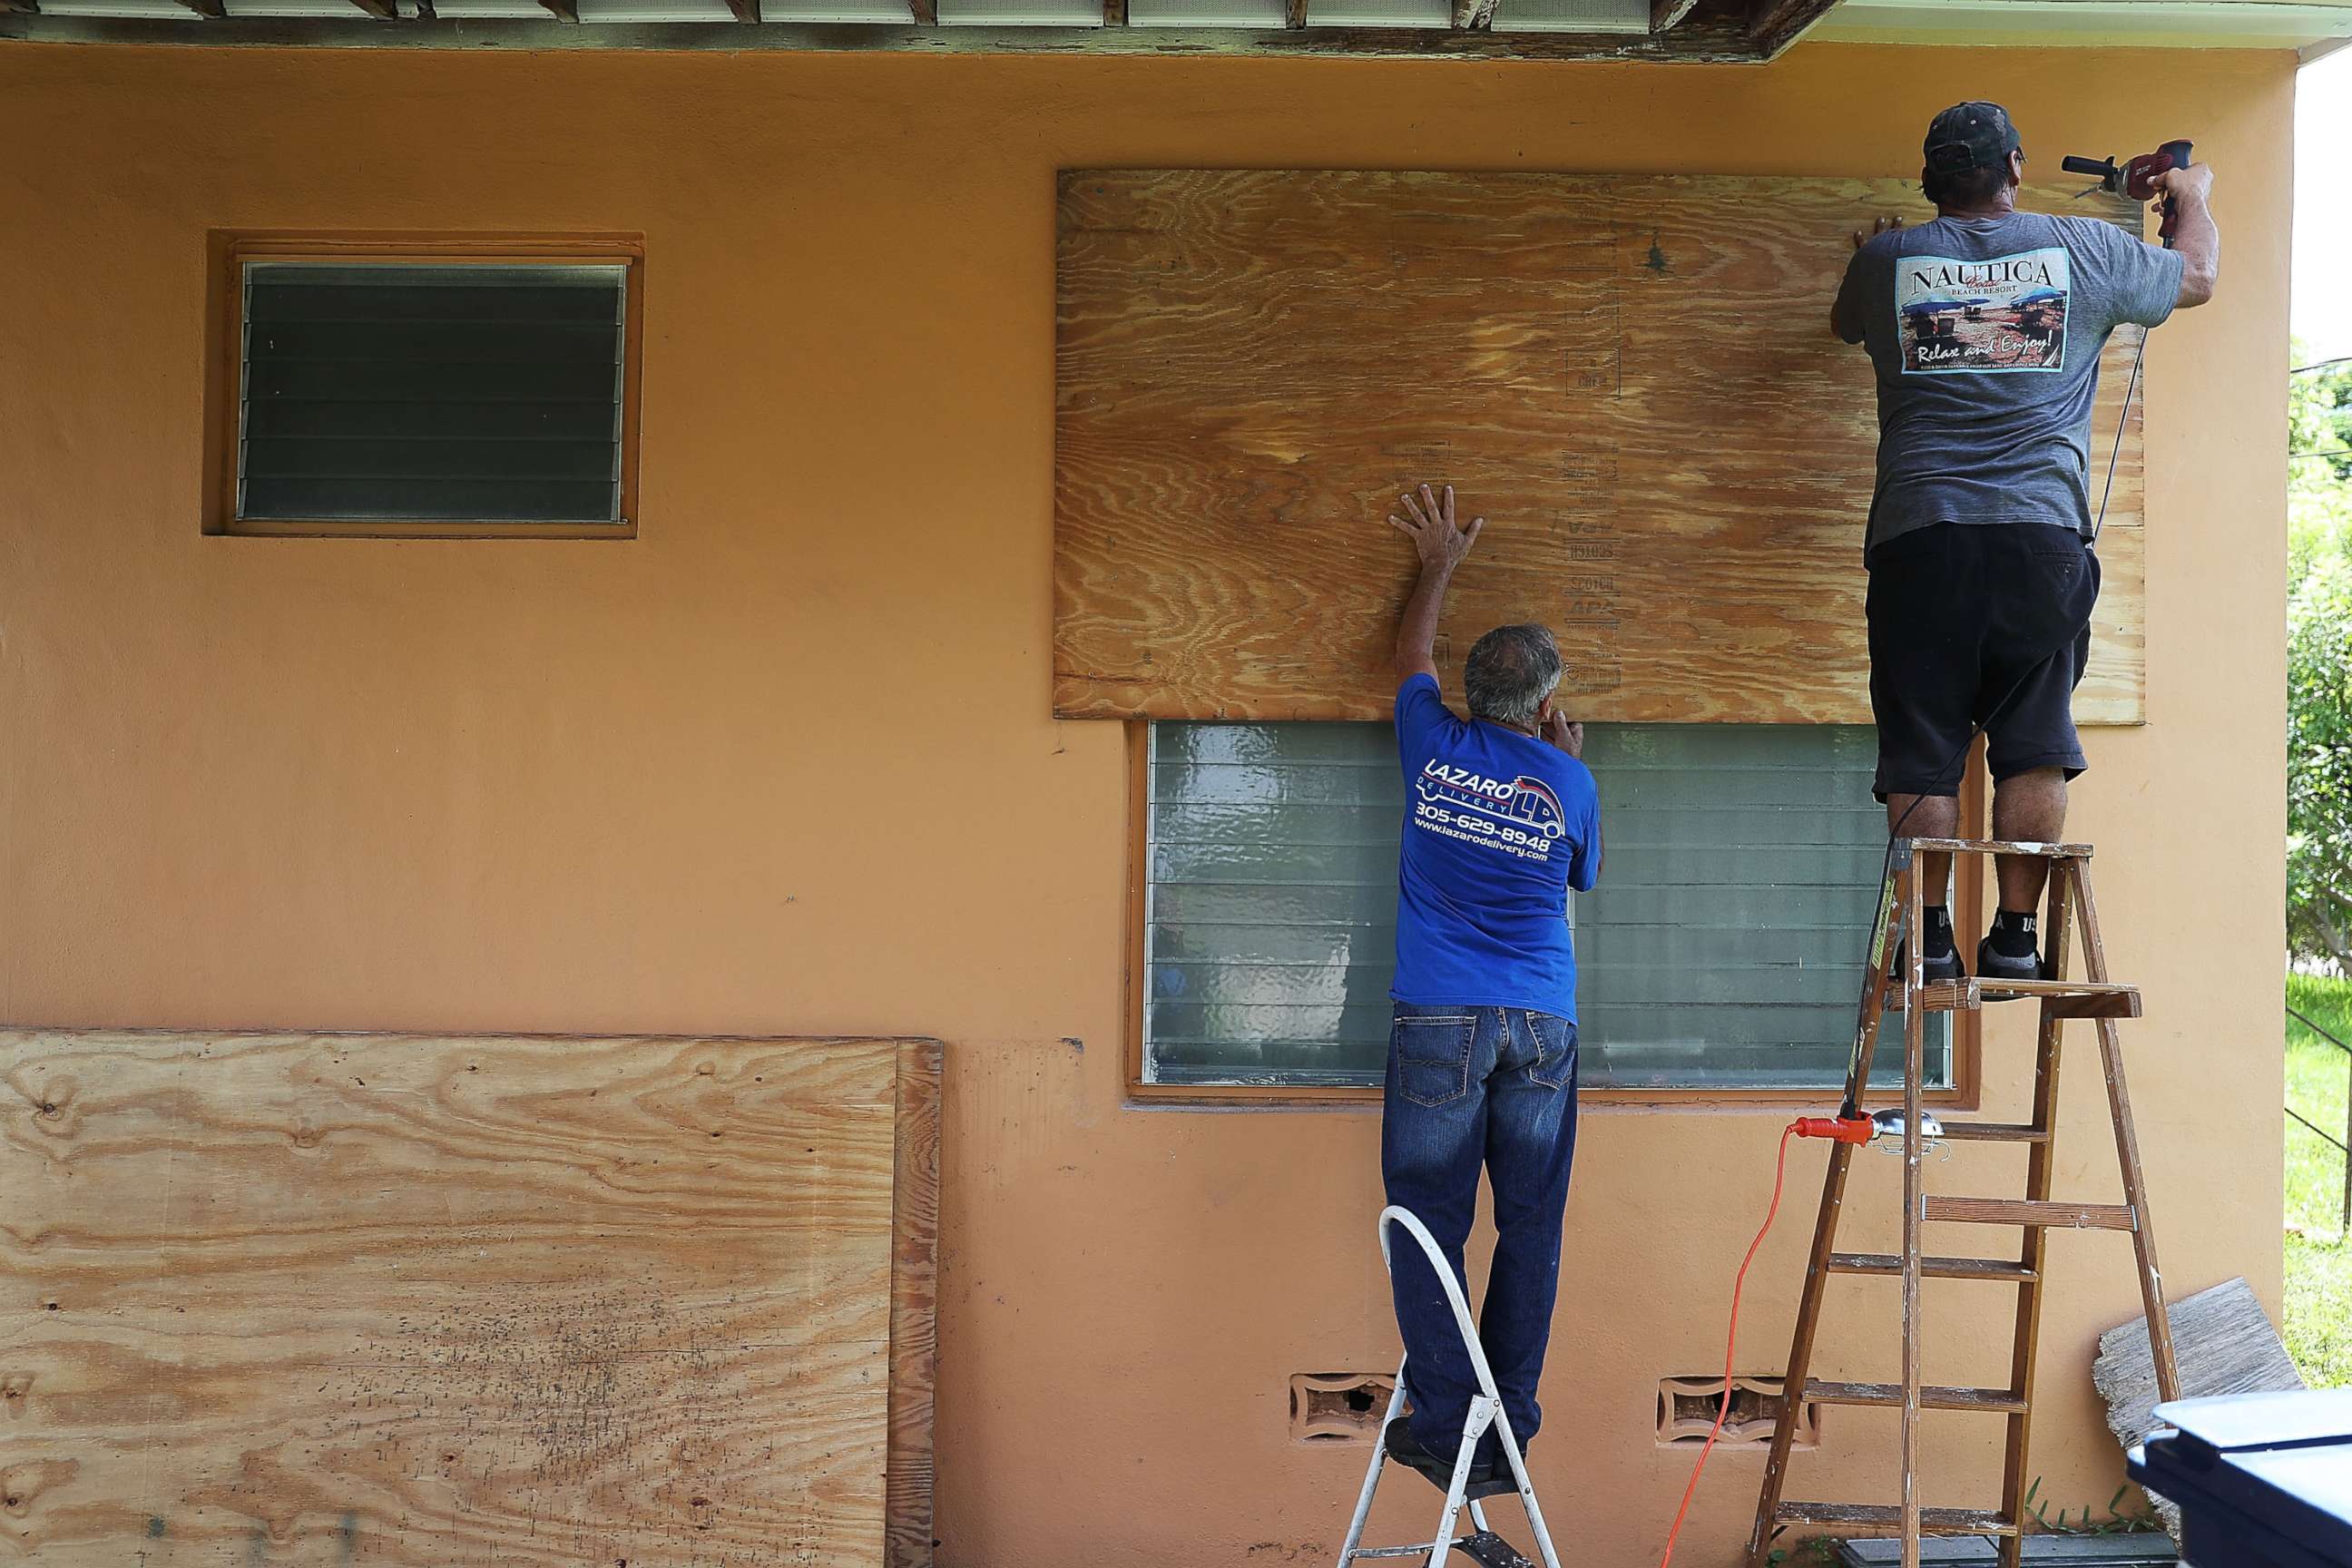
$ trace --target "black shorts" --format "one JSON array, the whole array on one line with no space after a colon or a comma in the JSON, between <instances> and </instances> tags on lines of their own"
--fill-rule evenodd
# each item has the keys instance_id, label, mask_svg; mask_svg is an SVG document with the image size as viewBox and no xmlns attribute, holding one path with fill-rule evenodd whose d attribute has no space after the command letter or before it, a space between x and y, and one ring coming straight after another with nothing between
<instances>
[{"instance_id":1,"label":"black shorts","mask_svg":"<svg viewBox=\"0 0 2352 1568\"><path fill-rule=\"evenodd\" d=\"M2037 523L1980 525L1943 522L1898 536L1869 552L1867 608L1871 699L1879 735L1875 795L1956 795L1965 760L1960 754L1974 725L1988 720L1988 764L1995 782L2039 768L2061 767L2071 780L2086 767L2071 714L2071 696L2084 669L2090 647L2089 622L2099 587L2099 562L2074 529Z\"/></svg>"}]
</instances>

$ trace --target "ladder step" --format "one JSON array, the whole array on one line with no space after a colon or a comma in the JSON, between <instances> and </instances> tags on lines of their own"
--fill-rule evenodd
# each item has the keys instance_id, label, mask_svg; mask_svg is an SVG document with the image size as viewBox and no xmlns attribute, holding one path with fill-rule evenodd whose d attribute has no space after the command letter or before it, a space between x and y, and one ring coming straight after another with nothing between
<instances>
[{"instance_id":1,"label":"ladder step","mask_svg":"<svg viewBox=\"0 0 2352 1568\"><path fill-rule=\"evenodd\" d=\"M2006 1389L1927 1385L1920 1390L1922 1409L2010 1414L2021 1413L2027 1408L2024 1399ZM1852 1383L1807 1380L1805 1396L1807 1400L1837 1405L1899 1408L1903 1402L1903 1389L1900 1384Z\"/></svg>"},{"instance_id":2,"label":"ladder step","mask_svg":"<svg viewBox=\"0 0 2352 1568\"><path fill-rule=\"evenodd\" d=\"M2031 1283L2036 1279L2035 1271L2020 1263L2005 1260L1971 1258L1922 1256L1920 1270L1923 1278ZM1901 1276L1903 1258L1896 1254L1832 1253L1828 1259L1829 1272L1876 1276Z\"/></svg>"},{"instance_id":3,"label":"ladder step","mask_svg":"<svg viewBox=\"0 0 2352 1568\"><path fill-rule=\"evenodd\" d=\"M1920 993L1923 1012L1977 1011L1988 1003L2009 999L2040 999L2053 1018L2137 1018L2143 1016L2141 997L2137 986L2119 983L2080 981L2012 981L1966 977L1959 980L1926 984ZM1886 1005L1892 1009L1900 1010L1900 989L1891 989Z\"/></svg>"},{"instance_id":4,"label":"ladder step","mask_svg":"<svg viewBox=\"0 0 2352 1568\"><path fill-rule=\"evenodd\" d=\"M1944 1120L1942 1135L1946 1140L2022 1142L2047 1142L2052 1135L2050 1130L2026 1124Z\"/></svg>"},{"instance_id":5,"label":"ladder step","mask_svg":"<svg viewBox=\"0 0 2352 1568\"><path fill-rule=\"evenodd\" d=\"M2014 1199L1928 1196L1924 1200L1923 1220L2022 1226L2032 1228L2061 1228L2132 1230L2137 1228L2135 1211L2128 1205L2084 1205Z\"/></svg>"},{"instance_id":6,"label":"ladder step","mask_svg":"<svg viewBox=\"0 0 2352 1568\"><path fill-rule=\"evenodd\" d=\"M2016 855L2053 858L2088 859L2093 854L2092 845L2078 843L2052 843L1923 837L1911 840L1915 850L1939 853Z\"/></svg>"},{"instance_id":7,"label":"ladder step","mask_svg":"<svg viewBox=\"0 0 2352 1568\"><path fill-rule=\"evenodd\" d=\"M1889 1505L1782 1501L1776 1512L1776 1522L1783 1524L1832 1526L1853 1531L1895 1531L1901 1528L1901 1509ZM2011 1537L2021 1533L2019 1526L1993 1510L1929 1508L1921 1510L1921 1534L1942 1535L1988 1534Z\"/></svg>"}]
</instances>

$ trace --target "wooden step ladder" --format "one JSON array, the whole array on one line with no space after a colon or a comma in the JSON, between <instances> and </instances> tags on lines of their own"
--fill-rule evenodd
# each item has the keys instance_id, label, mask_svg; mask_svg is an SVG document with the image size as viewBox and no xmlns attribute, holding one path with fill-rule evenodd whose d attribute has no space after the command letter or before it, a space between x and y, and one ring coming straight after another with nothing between
<instances>
[{"instance_id":1,"label":"wooden step ladder","mask_svg":"<svg viewBox=\"0 0 2352 1568\"><path fill-rule=\"evenodd\" d=\"M2137 988L2110 982L2089 878L2090 846L1921 838L1895 841L1881 896L1878 942L1870 956L1845 1097L1848 1110L1862 1107L1877 1038L1890 998L1899 998L1906 1040L1902 1104L1903 1250L1898 1254L1838 1253L1834 1238L1855 1143L1833 1142L1785 1376L1785 1388L1746 1559L1749 1568L1762 1568L1780 1527L1811 1526L1853 1533L1900 1532L1904 1568L1917 1568L1923 1535L1996 1535L2002 1568L2018 1568L2021 1559L2029 1440L2048 1231L2053 1229L2108 1228L2132 1234L2160 1398L2179 1398L2178 1379L2116 1019L2141 1016ZM2040 1001L2032 1121L2024 1123L1942 1121L1943 1139L2028 1144L2026 1191L2023 1199L1937 1196L1924 1192L1923 1077L1926 1016L2018 996ZM1921 942L1901 939L1921 929L1923 899L1915 858L1921 853L2038 856L2052 861L2043 932L2047 979L2022 983L1973 978L1930 984L1923 980ZM1900 1501L1893 1506L1784 1500L1783 1489L1796 1424L1807 1401L1901 1410ZM2063 1021L2095 1020L2125 1198L2121 1205L2061 1202L2051 1195ZM2006 1389L1945 1387L1923 1382L1921 1280L1933 1279L2005 1282L2018 1289L2011 1380ZM1901 1383L1872 1384L1810 1381L1809 1368L1827 1283L1832 1274L1899 1278L1902 1314ZM1920 1417L1927 1410L2000 1414L2008 1423L2001 1507L1997 1511L1919 1505ZM2022 1247L2014 1258L1924 1255L1922 1225L1956 1222L2022 1227ZM2085 979L2066 981L2069 917L2081 932ZM1898 947L1906 954L1902 974L1895 973Z\"/></svg>"}]
</instances>

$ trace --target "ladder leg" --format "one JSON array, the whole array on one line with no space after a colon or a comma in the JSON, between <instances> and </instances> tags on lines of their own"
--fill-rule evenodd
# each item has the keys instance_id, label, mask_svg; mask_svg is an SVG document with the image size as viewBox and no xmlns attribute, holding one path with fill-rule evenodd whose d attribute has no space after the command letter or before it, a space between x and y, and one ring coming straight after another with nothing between
<instances>
[{"instance_id":1,"label":"ladder leg","mask_svg":"<svg viewBox=\"0 0 2352 1568\"><path fill-rule=\"evenodd\" d=\"M1452 1550L1456 1520L1465 1504L1465 1494L1479 1441L1499 1408L1496 1401L1482 1394L1474 1395L1437 1531L1433 1541L1426 1568L1447 1568L1446 1561Z\"/></svg>"},{"instance_id":2,"label":"ladder leg","mask_svg":"<svg viewBox=\"0 0 2352 1568\"><path fill-rule=\"evenodd\" d=\"M1339 1568L1349 1568L1364 1534L1376 1489L1385 1461L1385 1434L1388 1425L1402 1414L1406 1397L1404 1362L1401 1362L1391 1401L1375 1436L1372 1453L1338 1563Z\"/></svg>"},{"instance_id":3,"label":"ladder leg","mask_svg":"<svg viewBox=\"0 0 2352 1568\"><path fill-rule=\"evenodd\" d=\"M2179 1398L2178 1371L2126 1082L2119 1032L2113 1019L2098 1020L2102 1060L2125 1196L2134 1214L2133 1237L2159 1400ZM2107 978L2104 950L2088 878L2079 862L2069 864L2082 925L2087 977L2100 982Z\"/></svg>"},{"instance_id":4,"label":"ladder leg","mask_svg":"<svg viewBox=\"0 0 2352 1568\"><path fill-rule=\"evenodd\" d=\"M1746 1560L1748 1568L1766 1568L1776 1522L1828 1279L1828 1260L1832 1252L1854 1146L1834 1142L1830 1148L1820 1206L1789 1355L1784 1364L1783 1400L1769 1454ZM1897 867L1882 886L1880 896L1880 942L1866 962L1856 1039L1845 1088L1845 1103L1859 1106L1866 1088L1892 973L1904 907L1896 897L1901 885L1901 867L1908 864L1907 846L1897 846Z\"/></svg>"},{"instance_id":5,"label":"ladder leg","mask_svg":"<svg viewBox=\"0 0 2352 1568\"><path fill-rule=\"evenodd\" d=\"M2008 1417L2001 1514L2021 1527L2019 1534L2001 1538L1999 1543L2000 1568L2021 1568L2024 1501L2029 1480L2027 1466L2046 1255L2046 1229L2027 1227L2019 1261L2030 1277L2020 1285L2016 1309L2011 1391L2019 1396L2021 1407ZM2037 1032L2032 1125L2043 1135L2029 1149L2025 1196L2032 1201L2047 1201L2051 1197L2054 1160L2054 1133L2062 1061L2060 1023L2045 1001ZM2051 979L2063 981L2067 972L2071 879L2065 863L2050 878L2044 922Z\"/></svg>"},{"instance_id":6,"label":"ladder leg","mask_svg":"<svg viewBox=\"0 0 2352 1568\"><path fill-rule=\"evenodd\" d=\"M1924 941L1914 940L1908 945L1905 989L1904 1196L1901 1304L1903 1329L1902 1368L1900 1530L1902 1568L1919 1568L1921 1513L1918 1486L1922 1387L1921 1257L1924 1141L1921 1129L1925 1025L1922 994L1924 986ZM1922 892L1916 863L1903 877L1908 931L1921 931Z\"/></svg>"},{"instance_id":7,"label":"ladder leg","mask_svg":"<svg viewBox=\"0 0 2352 1568\"><path fill-rule=\"evenodd\" d=\"M1495 1424L1500 1436L1500 1446L1506 1460L1512 1472L1544 1568L1561 1568L1529 1476L1524 1465L1523 1450L1509 1422L1507 1412L1496 1404ZM1482 1510L1475 1502L1470 1505L1473 1518L1481 1530L1486 1529Z\"/></svg>"}]
</instances>

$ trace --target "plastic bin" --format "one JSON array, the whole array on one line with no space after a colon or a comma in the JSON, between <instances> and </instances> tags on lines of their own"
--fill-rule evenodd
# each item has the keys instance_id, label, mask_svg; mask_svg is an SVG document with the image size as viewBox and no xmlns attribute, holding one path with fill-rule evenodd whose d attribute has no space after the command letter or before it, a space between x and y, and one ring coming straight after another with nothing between
<instances>
[{"instance_id":1,"label":"plastic bin","mask_svg":"<svg viewBox=\"0 0 2352 1568\"><path fill-rule=\"evenodd\" d=\"M2128 1473L2147 1489L2172 1500L2182 1510L2183 1559L2194 1568L2352 1568L2352 1389L2179 1401L2157 1407L2156 1419L2174 1431L2159 1433L2129 1455Z\"/></svg>"}]
</instances>

